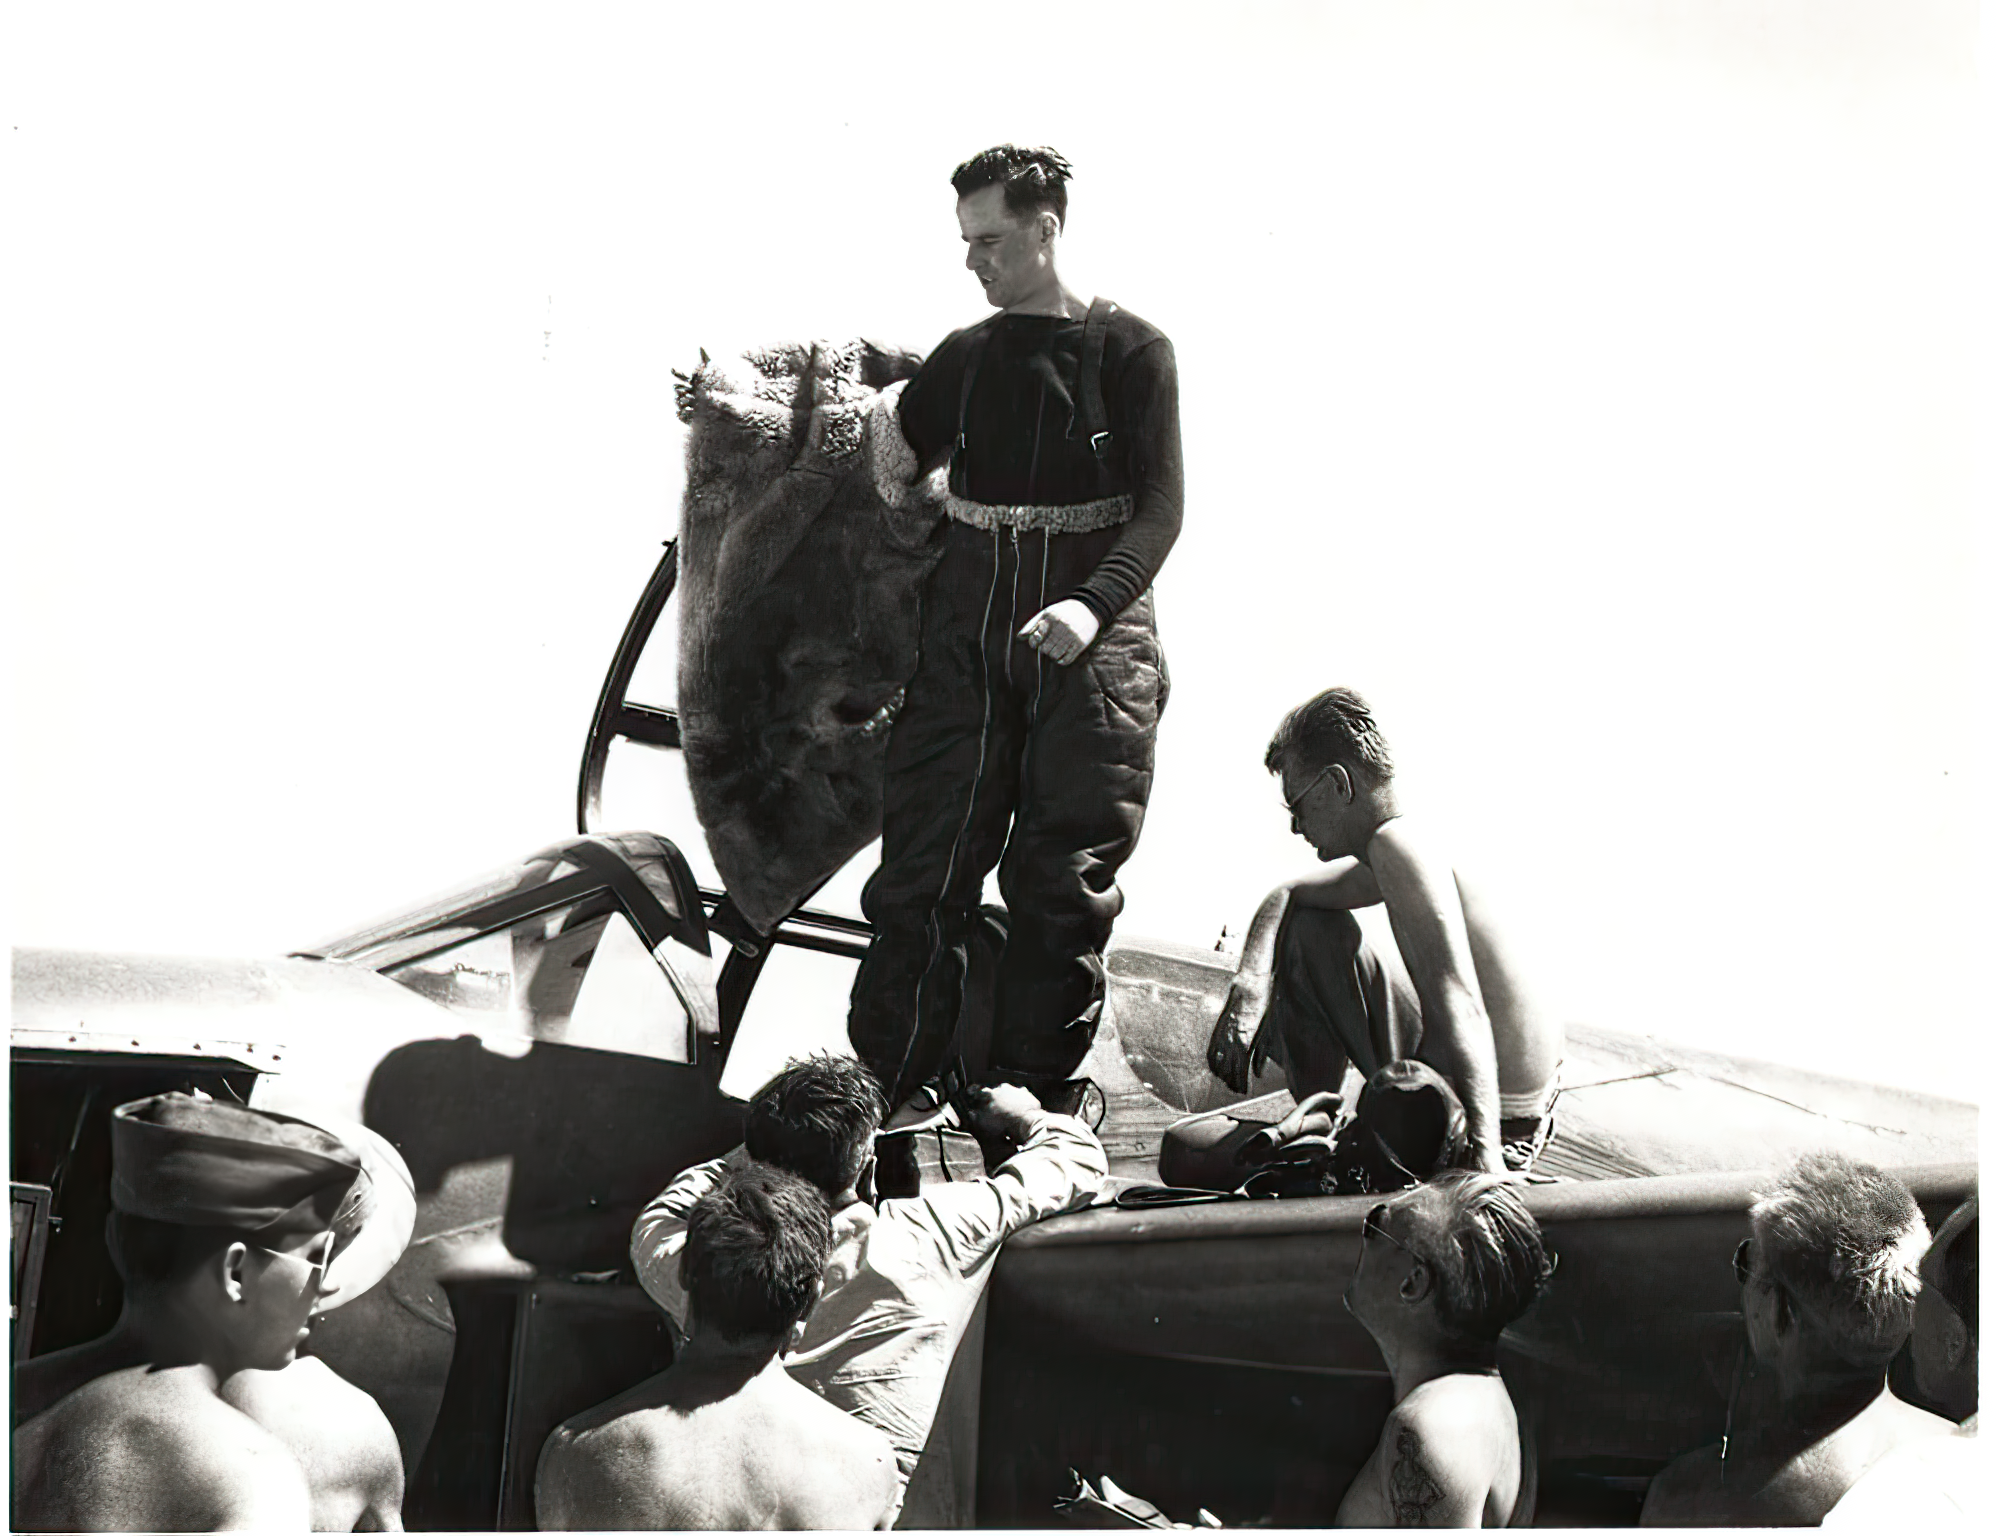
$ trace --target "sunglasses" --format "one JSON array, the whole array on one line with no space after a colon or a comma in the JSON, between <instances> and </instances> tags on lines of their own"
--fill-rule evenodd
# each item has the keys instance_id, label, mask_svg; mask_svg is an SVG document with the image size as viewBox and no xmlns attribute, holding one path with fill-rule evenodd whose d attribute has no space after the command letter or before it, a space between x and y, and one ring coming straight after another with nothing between
<instances>
[{"instance_id":1,"label":"sunglasses","mask_svg":"<svg viewBox=\"0 0 1996 1536\"><path fill-rule=\"evenodd\" d=\"M1733 1268L1737 1281L1743 1286L1749 1283L1758 1283L1773 1290L1779 1283L1768 1277L1756 1274L1753 1265L1754 1240L1749 1237L1738 1244L1733 1255Z\"/></svg>"},{"instance_id":2,"label":"sunglasses","mask_svg":"<svg viewBox=\"0 0 1996 1536\"><path fill-rule=\"evenodd\" d=\"M1423 1262L1420 1255L1390 1234L1384 1224L1389 1207L1383 1203L1373 1207L1367 1214L1362 1225L1362 1240L1382 1239L1396 1246L1418 1262Z\"/></svg>"},{"instance_id":3,"label":"sunglasses","mask_svg":"<svg viewBox=\"0 0 1996 1536\"><path fill-rule=\"evenodd\" d=\"M332 1258L335 1241L331 1233L306 1250L299 1252L289 1252L257 1245L260 1251L272 1257L305 1264L310 1272L310 1282L316 1288L322 1288L326 1271Z\"/></svg>"},{"instance_id":4,"label":"sunglasses","mask_svg":"<svg viewBox=\"0 0 1996 1536\"><path fill-rule=\"evenodd\" d=\"M1284 799L1285 808L1293 815L1307 795L1330 774L1337 765L1333 764L1326 767L1315 777L1292 799Z\"/></svg>"}]
</instances>

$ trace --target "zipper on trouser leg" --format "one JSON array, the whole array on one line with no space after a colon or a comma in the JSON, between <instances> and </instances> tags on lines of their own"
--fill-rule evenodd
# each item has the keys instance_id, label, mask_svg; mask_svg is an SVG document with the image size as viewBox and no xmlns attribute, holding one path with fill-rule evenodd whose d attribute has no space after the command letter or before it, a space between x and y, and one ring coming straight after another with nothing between
<instances>
[{"instance_id":1,"label":"zipper on trouser leg","mask_svg":"<svg viewBox=\"0 0 1996 1536\"><path fill-rule=\"evenodd\" d=\"M1034 659L1035 680L1032 704L1029 710L1018 775L1018 793L1014 803L1006 847L1001 857L1001 866L1011 851L1011 839L1019 834L1026 810L1028 797L1034 792L1033 765L1036 756L1038 730L1047 661L1043 652L1036 648ZM1047 582L1049 570L1051 531L1041 530L1042 555L1035 612L1043 611L1047 604ZM993 1050L998 1045L994 1019Z\"/></svg>"},{"instance_id":2,"label":"zipper on trouser leg","mask_svg":"<svg viewBox=\"0 0 1996 1536\"><path fill-rule=\"evenodd\" d=\"M1004 648L1006 682L1008 689L1013 685L1012 658L1016 639L1011 622L1016 620L1018 609L1018 581L1021 562L1018 552L1018 530L1014 526L1010 531L1012 550L1012 598L1003 642Z\"/></svg>"},{"instance_id":3,"label":"zipper on trouser leg","mask_svg":"<svg viewBox=\"0 0 1996 1536\"><path fill-rule=\"evenodd\" d=\"M976 798L984 774L992 717L992 695L988 646L991 614L999 584L1002 555L998 532L993 528L993 568L977 647L983 703L978 745L978 757L959 830L952 842L936 906L932 907L928 917L929 951L917 980L911 1025L894 1081L882 1086L890 1094L899 1084L921 1034L923 989L941 953L943 935L939 908L949 892L963 838L974 813Z\"/></svg>"}]
</instances>

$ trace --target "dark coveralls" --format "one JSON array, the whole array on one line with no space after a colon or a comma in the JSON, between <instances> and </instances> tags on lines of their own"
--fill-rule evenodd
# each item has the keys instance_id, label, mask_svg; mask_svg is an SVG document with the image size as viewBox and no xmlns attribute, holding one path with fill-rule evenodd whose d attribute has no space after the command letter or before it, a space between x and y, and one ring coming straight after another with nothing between
<instances>
[{"instance_id":1,"label":"dark coveralls","mask_svg":"<svg viewBox=\"0 0 1996 1536\"><path fill-rule=\"evenodd\" d=\"M894 726L886 764L882 863L861 898L876 934L853 986L850 1040L898 1104L942 1069L957 1024L984 878L995 865L1009 923L998 970L989 1070L993 1077L1047 1087L1071 1078L1095 1036L1105 982L1101 953L1124 902L1114 876L1135 847L1151 785L1155 729L1168 687L1148 588L1179 530L1183 500L1175 360L1168 338L1138 318L1099 301L1093 326L1061 317L1001 314L946 339L903 391L899 424L925 470L950 457L950 514L937 531L944 550L924 589L919 663ZM1102 624L1092 645L1064 668L1014 636L1044 606L1070 597L1088 604ZM1099 354L1099 395L1091 401L1084 353Z\"/></svg>"}]
</instances>

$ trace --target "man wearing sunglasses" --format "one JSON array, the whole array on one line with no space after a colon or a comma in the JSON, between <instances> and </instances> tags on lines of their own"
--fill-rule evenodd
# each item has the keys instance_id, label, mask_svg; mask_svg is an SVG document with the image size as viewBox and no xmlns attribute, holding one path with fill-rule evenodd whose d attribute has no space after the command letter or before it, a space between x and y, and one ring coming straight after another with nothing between
<instances>
[{"instance_id":1,"label":"man wearing sunglasses","mask_svg":"<svg viewBox=\"0 0 1996 1536\"><path fill-rule=\"evenodd\" d=\"M125 1104L112 1113L111 1250L127 1291L122 1336L137 1358L81 1385L14 1431L13 1516L16 1528L91 1530L309 1528L312 1505L306 1473L282 1441L222 1398L220 1385L243 1370L279 1370L294 1361L332 1258L334 1215L362 1170L359 1158L337 1138L302 1121L178 1093Z\"/></svg>"},{"instance_id":2,"label":"man wearing sunglasses","mask_svg":"<svg viewBox=\"0 0 1996 1536\"><path fill-rule=\"evenodd\" d=\"M1536 1223L1511 1180L1456 1171L1374 1208L1364 1223L1359 1260L1345 1293L1345 1304L1378 1344L1392 1378L1394 1405L1375 1449L1345 1494L1336 1516L1338 1526L1504 1526L1517 1510L1523 1478L1517 1415L1495 1361L1498 1337L1539 1297L1554 1269Z\"/></svg>"},{"instance_id":3,"label":"man wearing sunglasses","mask_svg":"<svg viewBox=\"0 0 1996 1536\"><path fill-rule=\"evenodd\" d=\"M1805 1157L1750 1207L1751 1234L1733 1254L1745 1330L1743 1362L1751 1373L1735 1384L1722 1441L1679 1457L1652 1481L1642 1512L1643 1525L1700 1526L1817 1525L1863 1474L1894 1449L1952 1432L1951 1422L1899 1400L1886 1385L1887 1368L1912 1331L1928 1230L1906 1185L1889 1173L1839 1155Z\"/></svg>"},{"instance_id":4,"label":"man wearing sunglasses","mask_svg":"<svg viewBox=\"0 0 1996 1536\"><path fill-rule=\"evenodd\" d=\"M1365 700L1348 688L1331 688L1289 713L1270 743L1264 762L1279 779L1293 829L1315 848L1324 870L1280 885L1265 900L1248 930L1238 973L1210 1040L1208 1066L1239 1093L1266 1062L1281 1065L1295 1098L1338 1090L1348 1062L1368 1078L1393 1060L1422 1060L1447 1078L1466 1111L1471 1166L1491 1172L1528 1170L1550 1137L1565 1031L1532 996L1487 895L1462 879L1445 845L1420 816L1403 811L1390 752ZM1352 911L1384 906L1395 944L1383 953L1367 942Z\"/></svg>"}]
</instances>

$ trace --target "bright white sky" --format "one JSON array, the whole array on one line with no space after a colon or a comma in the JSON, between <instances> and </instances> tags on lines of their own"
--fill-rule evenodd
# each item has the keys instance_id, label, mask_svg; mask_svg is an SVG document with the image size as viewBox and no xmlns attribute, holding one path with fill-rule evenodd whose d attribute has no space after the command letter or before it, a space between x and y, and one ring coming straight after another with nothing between
<instances>
[{"instance_id":1,"label":"bright white sky","mask_svg":"<svg viewBox=\"0 0 1996 1536\"><path fill-rule=\"evenodd\" d=\"M676 514L682 445L669 370L733 343L860 332L923 347L984 312L953 224L949 168L998 139L1054 143L1077 165L1066 272L1164 327L1180 356L1189 487L1185 532L1157 588L1175 687L1122 931L1208 943L1304 861L1259 758L1282 711L1332 681L1371 696L1420 805L1461 826L1463 857L1531 918L1544 977L1575 1018L1979 1098L1987 955L1985 573L1974 527L1990 183L1973 5L1906 1L1462 3L1311 5L39 7L12 10L4 56L13 701L12 929L17 943L209 953L282 953L570 833L576 764L602 670Z\"/></svg>"}]
</instances>

